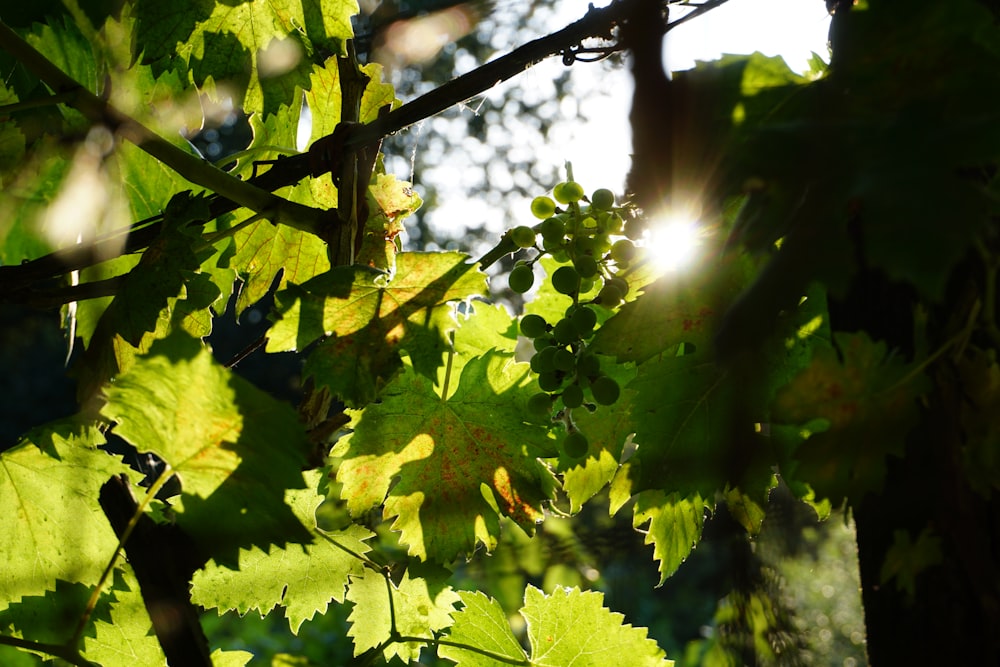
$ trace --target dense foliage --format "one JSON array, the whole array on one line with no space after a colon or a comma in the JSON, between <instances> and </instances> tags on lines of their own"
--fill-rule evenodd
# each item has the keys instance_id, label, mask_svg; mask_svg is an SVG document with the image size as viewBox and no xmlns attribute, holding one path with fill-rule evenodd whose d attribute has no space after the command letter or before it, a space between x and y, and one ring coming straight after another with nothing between
<instances>
[{"instance_id":1,"label":"dense foliage","mask_svg":"<svg viewBox=\"0 0 1000 667\"><path fill-rule=\"evenodd\" d=\"M0 22L0 240L0 300L60 309L72 347L78 411L32 429L1 455L0 657L14 665L29 652L79 665L246 665L249 652L210 650L198 609L281 614L293 635L315 616L341 613L357 662L434 660L462 665L670 665L662 648L582 586L530 586L496 577L474 577L469 566L545 527L581 514L602 497L652 544L661 584L676 573L701 539L708 517L726 516L745 538L758 535L776 493L807 504L821 517L844 504L855 514L872 662L926 655L930 641L947 646L966 664L993 664L1000 653L997 536L997 304L996 161L1000 153L1000 31L990 10L973 1L839 4L831 33L833 59L804 78L773 57L732 55L667 80L659 64L661 2L619 0L519 53L414 103L402 106L376 64L360 64L352 44L354 1L136 2L24 7ZM384 171L380 138L555 53L567 62L627 49L633 51L635 162L627 194L565 179L537 197L487 255L405 251L399 236L422 200L409 184ZM756 579L740 581L715 618L720 629L743 629L692 647L691 663L780 663L793 653L780 605L760 567ZM659 272L645 243L661 204L675 212L697 209L705 232L700 261L684 272ZM181 136L203 125L202 109L229 100L248 114L253 136L247 149L211 164ZM295 407L256 386L233 369L247 354L298 354L306 381ZM272 302L266 334L234 358L217 359L206 340L220 320ZM526 301L520 318L492 300L506 291L484 269L513 252L517 260L507 284ZM304 103L313 117L308 151L294 149ZM937 640L929 608L948 612Z\"/></svg>"}]
</instances>

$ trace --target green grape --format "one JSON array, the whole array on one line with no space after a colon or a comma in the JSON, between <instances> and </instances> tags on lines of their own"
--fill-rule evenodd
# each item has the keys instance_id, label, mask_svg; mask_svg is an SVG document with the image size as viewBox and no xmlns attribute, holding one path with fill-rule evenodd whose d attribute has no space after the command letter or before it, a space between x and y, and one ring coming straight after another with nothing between
<instances>
[{"instance_id":1,"label":"green grape","mask_svg":"<svg viewBox=\"0 0 1000 667\"><path fill-rule=\"evenodd\" d=\"M553 195L558 203L567 204L578 201L583 198L584 194L583 188L577 183L573 181L570 181L557 184L553 191Z\"/></svg>"},{"instance_id":2,"label":"green grape","mask_svg":"<svg viewBox=\"0 0 1000 667\"><path fill-rule=\"evenodd\" d=\"M539 374L553 372L557 370L554 364L554 358L558 348L551 346L543 349L533 356L530 362L530 366L533 371Z\"/></svg>"},{"instance_id":3,"label":"green grape","mask_svg":"<svg viewBox=\"0 0 1000 667\"><path fill-rule=\"evenodd\" d=\"M616 213L612 213L608 219L606 231L612 234L619 234L623 231L624 222L620 215Z\"/></svg>"},{"instance_id":4,"label":"green grape","mask_svg":"<svg viewBox=\"0 0 1000 667\"><path fill-rule=\"evenodd\" d=\"M580 338L587 338L593 331L597 321L597 316L594 310L585 306L581 306L574 311L570 317L574 329Z\"/></svg>"},{"instance_id":5,"label":"green grape","mask_svg":"<svg viewBox=\"0 0 1000 667\"><path fill-rule=\"evenodd\" d=\"M533 346L536 352L538 352L547 347L553 346L555 342L552 336L547 335L543 335L538 337L533 340Z\"/></svg>"},{"instance_id":6,"label":"green grape","mask_svg":"<svg viewBox=\"0 0 1000 667\"><path fill-rule=\"evenodd\" d=\"M552 274L551 281L553 286L556 291L563 294L570 295L574 294L578 291L580 284L580 275L574 267L570 266L561 266Z\"/></svg>"},{"instance_id":7,"label":"green grape","mask_svg":"<svg viewBox=\"0 0 1000 667\"><path fill-rule=\"evenodd\" d=\"M591 255L579 255L574 262L574 265L581 278L591 278L597 275L599 268L596 260Z\"/></svg>"},{"instance_id":8,"label":"green grape","mask_svg":"<svg viewBox=\"0 0 1000 667\"><path fill-rule=\"evenodd\" d=\"M540 228L540 232L544 240L557 240L561 242L565 234L565 224L557 217L549 217L542 222Z\"/></svg>"},{"instance_id":9,"label":"green grape","mask_svg":"<svg viewBox=\"0 0 1000 667\"><path fill-rule=\"evenodd\" d=\"M555 370L566 372L574 370L576 363L576 356L572 352L565 348L558 348L553 356L552 361Z\"/></svg>"},{"instance_id":10,"label":"green grape","mask_svg":"<svg viewBox=\"0 0 1000 667\"><path fill-rule=\"evenodd\" d=\"M563 251L564 241L565 241L563 237L556 238L552 237L543 237L542 246L545 251L552 253Z\"/></svg>"},{"instance_id":11,"label":"green grape","mask_svg":"<svg viewBox=\"0 0 1000 667\"><path fill-rule=\"evenodd\" d=\"M622 294L618 287L608 281L598 294L597 301L602 305L609 308L614 308L621 304L622 300Z\"/></svg>"},{"instance_id":12,"label":"green grape","mask_svg":"<svg viewBox=\"0 0 1000 667\"><path fill-rule=\"evenodd\" d=\"M576 329L568 318L564 318L553 327L552 334L555 340L562 345L566 345L577 341L578 337Z\"/></svg>"},{"instance_id":13,"label":"green grape","mask_svg":"<svg viewBox=\"0 0 1000 667\"><path fill-rule=\"evenodd\" d=\"M562 395L562 400L565 407L570 408L576 408L581 406L584 399L584 395L582 389L576 384L571 384L564 389Z\"/></svg>"},{"instance_id":14,"label":"green grape","mask_svg":"<svg viewBox=\"0 0 1000 667\"><path fill-rule=\"evenodd\" d=\"M532 214L537 218L543 220L552 216L555 212L555 202L550 198L546 196L538 196L533 199L530 206Z\"/></svg>"},{"instance_id":15,"label":"green grape","mask_svg":"<svg viewBox=\"0 0 1000 667\"><path fill-rule=\"evenodd\" d=\"M578 431L574 430L568 433L566 437L562 442L562 451L568 458L575 459L579 459L585 457L589 450L589 443L586 437Z\"/></svg>"},{"instance_id":16,"label":"green grape","mask_svg":"<svg viewBox=\"0 0 1000 667\"><path fill-rule=\"evenodd\" d=\"M576 371L579 377L593 378L599 375L600 371L600 362L597 356L590 354L585 354L578 357Z\"/></svg>"},{"instance_id":17,"label":"green grape","mask_svg":"<svg viewBox=\"0 0 1000 667\"><path fill-rule=\"evenodd\" d=\"M588 236L576 236L571 243L571 247L576 256L588 255L592 255L594 252L595 243L593 238Z\"/></svg>"},{"instance_id":18,"label":"green grape","mask_svg":"<svg viewBox=\"0 0 1000 667\"><path fill-rule=\"evenodd\" d=\"M525 225L521 225L516 227L510 232L510 236L514 243L520 248L532 248L535 244L535 233L533 229Z\"/></svg>"},{"instance_id":19,"label":"green grape","mask_svg":"<svg viewBox=\"0 0 1000 667\"><path fill-rule=\"evenodd\" d=\"M599 276L596 276L588 278L582 278L581 281L579 291L582 295L588 293L593 289L597 279L599 279Z\"/></svg>"},{"instance_id":20,"label":"green grape","mask_svg":"<svg viewBox=\"0 0 1000 667\"><path fill-rule=\"evenodd\" d=\"M546 320L542 316L535 314L527 314L522 317L520 323L520 331L526 337L534 339L544 335L548 328Z\"/></svg>"},{"instance_id":21,"label":"green grape","mask_svg":"<svg viewBox=\"0 0 1000 667\"><path fill-rule=\"evenodd\" d=\"M524 293L531 289L534 282L534 276L532 268L527 265L520 265L514 267L508 277L508 282L510 289L517 293Z\"/></svg>"},{"instance_id":22,"label":"green grape","mask_svg":"<svg viewBox=\"0 0 1000 667\"><path fill-rule=\"evenodd\" d=\"M590 388L595 401L602 405L612 405L617 401L620 395L620 388L617 382L613 379L607 376L600 376L592 381Z\"/></svg>"},{"instance_id":23,"label":"green grape","mask_svg":"<svg viewBox=\"0 0 1000 667\"><path fill-rule=\"evenodd\" d=\"M595 191L591 196L592 205L596 208L603 210L609 210L615 205L615 194L609 189L602 188Z\"/></svg>"},{"instance_id":24,"label":"green grape","mask_svg":"<svg viewBox=\"0 0 1000 667\"><path fill-rule=\"evenodd\" d=\"M547 416L551 413L553 402L552 396L546 393L536 393L527 401L527 412L540 416Z\"/></svg>"},{"instance_id":25,"label":"green grape","mask_svg":"<svg viewBox=\"0 0 1000 667\"><path fill-rule=\"evenodd\" d=\"M582 219L580 225L586 230L596 230L598 226L598 222L595 218L591 216L587 216Z\"/></svg>"},{"instance_id":26,"label":"green grape","mask_svg":"<svg viewBox=\"0 0 1000 667\"><path fill-rule=\"evenodd\" d=\"M631 261L634 257L636 253L636 248L632 241L627 239L620 239L611 246L610 253L612 259L618 263Z\"/></svg>"},{"instance_id":27,"label":"green grape","mask_svg":"<svg viewBox=\"0 0 1000 667\"><path fill-rule=\"evenodd\" d=\"M556 262L561 263L565 263L569 261L569 255L564 247L560 247L559 249L552 253L552 257Z\"/></svg>"},{"instance_id":28,"label":"green grape","mask_svg":"<svg viewBox=\"0 0 1000 667\"><path fill-rule=\"evenodd\" d=\"M629 290L629 286L626 280L620 277L616 276L610 279L608 283L616 288L621 294L623 298L628 294Z\"/></svg>"},{"instance_id":29,"label":"green grape","mask_svg":"<svg viewBox=\"0 0 1000 667\"><path fill-rule=\"evenodd\" d=\"M593 237L593 254L596 256L601 256L608 252L611 249L612 245L609 238L609 233L603 232Z\"/></svg>"},{"instance_id":30,"label":"green grape","mask_svg":"<svg viewBox=\"0 0 1000 667\"><path fill-rule=\"evenodd\" d=\"M539 374L538 383L540 388L544 391L556 391L561 387L563 379L561 375L555 372L546 372Z\"/></svg>"},{"instance_id":31,"label":"green grape","mask_svg":"<svg viewBox=\"0 0 1000 667\"><path fill-rule=\"evenodd\" d=\"M643 220L639 218L630 218L624 225L624 233L629 239L638 240L642 237L645 230L645 224Z\"/></svg>"}]
</instances>

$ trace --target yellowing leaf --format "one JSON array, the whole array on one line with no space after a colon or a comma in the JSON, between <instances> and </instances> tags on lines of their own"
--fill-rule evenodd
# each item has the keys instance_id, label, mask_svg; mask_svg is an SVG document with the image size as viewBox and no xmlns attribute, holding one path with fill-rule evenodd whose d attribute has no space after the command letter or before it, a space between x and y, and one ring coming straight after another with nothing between
<instances>
[{"instance_id":1,"label":"yellowing leaf","mask_svg":"<svg viewBox=\"0 0 1000 667\"><path fill-rule=\"evenodd\" d=\"M844 497L859 499L866 491L880 489L885 470L885 457L890 454L901 454L908 429L915 423L917 416L916 398L923 390L927 380L900 359L887 356L885 343L873 343L865 333L834 335L842 360L834 348L818 347L811 364L776 394L772 408L772 420L778 424L800 425L812 432L794 453L799 465L795 476L809 481L819 496L838 500Z\"/></svg>"},{"instance_id":2,"label":"yellowing leaf","mask_svg":"<svg viewBox=\"0 0 1000 667\"><path fill-rule=\"evenodd\" d=\"M547 467L535 458L540 451L551 447L546 427L525 422L525 402L537 390L525 364L514 363L502 355L490 354L470 361L463 370L456 391L445 401L434 391L430 381L407 370L385 389L381 401L354 415L354 432L333 452L344 457L337 474L352 513L358 514L385 502L385 515L397 517L393 525L413 556L446 562L473 551L479 542L491 550L496 544L500 530L499 515L509 516L530 533L542 516L542 503L551 496L556 481Z\"/></svg>"}]
</instances>

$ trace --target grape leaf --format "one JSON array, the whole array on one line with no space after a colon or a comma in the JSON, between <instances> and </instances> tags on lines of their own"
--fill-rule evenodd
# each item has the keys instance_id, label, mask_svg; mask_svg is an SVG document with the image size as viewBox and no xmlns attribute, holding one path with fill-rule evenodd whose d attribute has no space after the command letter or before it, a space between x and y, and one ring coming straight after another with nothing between
<instances>
[{"instance_id":1,"label":"grape leaf","mask_svg":"<svg viewBox=\"0 0 1000 667\"><path fill-rule=\"evenodd\" d=\"M350 510L355 516L385 502L385 515L397 517L393 525L413 556L445 562L473 551L481 541L490 551L497 543L500 514L508 516L530 533L542 516L542 502L551 496L556 482L547 467L535 458L536 452L552 447L546 427L525 422L525 401L537 391L526 364L517 363L493 352L468 362L453 393L445 401L435 392L429 380L408 370L386 387L381 402L353 414L352 427L356 430L335 447L334 454L344 457L337 474Z\"/></svg>"},{"instance_id":2,"label":"grape leaf","mask_svg":"<svg viewBox=\"0 0 1000 667\"><path fill-rule=\"evenodd\" d=\"M241 106L249 112L273 113L281 102L288 102L296 85L304 89L308 88L309 57L317 50L338 54L343 41L354 36L349 18L358 11L357 3L353 0L256 0L236 4L207 4L192 0L165 5L154 1L137 2L137 50L141 49L142 63L152 63L161 68L176 67L183 70L190 68L198 86L210 76L216 81L231 80L245 90ZM288 58L283 65L274 47L283 49Z\"/></svg>"},{"instance_id":3,"label":"grape leaf","mask_svg":"<svg viewBox=\"0 0 1000 667\"><path fill-rule=\"evenodd\" d=\"M93 636L84 636L84 653L88 660L107 665L134 665L138 667L159 667L165 664L165 658L157 637L152 633L152 623L141 596L138 583L129 569L115 571L117 580L113 589L114 600L110 605L110 616L105 619L98 619L94 622L95 630Z\"/></svg>"},{"instance_id":4,"label":"grape leaf","mask_svg":"<svg viewBox=\"0 0 1000 667\"><path fill-rule=\"evenodd\" d=\"M365 226L362 244L355 261L358 264L370 266L392 273L395 271L395 260L399 234L405 231L403 220L418 209L422 204L422 199L413 191L411 183L397 180L394 175L376 174L372 179L368 189L369 216Z\"/></svg>"},{"instance_id":5,"label":"grape leaf","mask_svg":"<svg viewBox=\"0 0 1000 667\"><path fill-rule=\"evenodd\" d=\"M666 579L672 575L689 555L701 537L706 508L710 508L710 504L697 495L683 498L677 493L667 494L659 490L647 490L636 495L633 519L633 525L638 531L643 525L648 523L644 543L654 545L654 557L659 563L660 578L658 586L662 586Z\"/></svg>"},{"instance_id":6,"label":"grape leaf","mask_svg":"<svg viewBox=\"0 0 1000 667\"><path fill-rule=\"evenodd\" d=\"M589 450L587 457L582 461L561 458L558 470L563 473L563 487L570 501L570 512L575 513L581 510L584 502L593 496L611 481L618 469L624 447L633 430L633 424L629 414L636 393L627 386L636 377L636 368L631 364L616 364L604 358L601 372L614 378L623 389L617 402L610 406L599 405L594 412L584 409L573 410L573 420L582 433L588 438Z\"/></svg>"},{"instance_id":7,"label":"grape leaf","mask_svg":"<svg viewBox=\"0 0 1000 667\"><path fill-rule=\"evenodd\" d=\"M668 273L644 288L644 292L634 301L627 303L596 332L592 344L594 352L617 357L619 361L641 362L666 352L680 343L693 345L695 349L707 351L718 319L749 281L751 271L750 262L738 257L715 263L712 270Z\"/></svg>"},{"instance_id":8,"label":"grape leaf","mask_svg":"<svg viewBox=\"0 0 1000 667\"><path fill-rule=\"evenodd\" d=\"M0 520L0 550L5 556L5 565L0 572L0 604L11 604L26 596L38 595L54 588L58 580L91 586L97 583L104 567L117 547L118 541L110 525L95 501L100 486L112 476L128 470L121 462L96 448L105 441L97 428L66 420L40 428L29 434L16 446L0 454L0 506L7 508Z\"/></svg>"},{"instance_id":9,"label":"grape leaf","mask_svg":"<svg viewBox=\"0 0 1000 667\"><path fill-rule=\"evenodd\" d=\"M537 667L602 667L613 664L619 667L668 667L673 664L653 640L647 638L645 629L622 624L623 616L602 607L604 594L557 587L550 596L532 586L525 589L524 605L520 611L526 622L530 653L527 664ZM453 661L464 667L493 667L504 664L522 664L524 656L498 605L481 594L464 592L459 594L466 608L454 614L454 624L448 635L449 639L492 652L505 660L494 659L458 646L443 645L438 648L439 656Z\"/></svg>"},{"instance_id":10,"label":"grape leaf","mask_svg":"<svg viewBox=\"0 0 1000 667\"><path fill-rule=\"evenodd\" d=\"M213 667L244 667L255 657L254 654L248 651L236 650L227 651L220 649L215 649L210 656Z\"/></svg>"},{"instance_id":11,"label":"grape leaf","mask_svg":"<svg viewBox=\"0 0 1000 667\"><path fill-rule=\"evenodd\" d=\"M370 401L374 390L394 375L401 366L397 350L406 349L415 369L428 377L434 378L448 344L444 333L456 326L449 303L486 292L485 276L466 261L467 257L459 253L401 253L397 258L396 273L390 280L384 273L364 267L338 267L299 286L292 286L275 296L282 317L269 332L268 352L301 349L323 335L334 336L310 355L306 371L354 406Z\"/></svg>"},{"instance_id":12,"label":"grape leaf","mask_svg":"<svg viewBox=\"0 0 1000 667\"><path fill-rule=\"evenodd\" d=\"M450 587L439 582L435 575L411 577L409 570L405 571L398 585L391 582L381 573L366 569L361 577L353 577L346 597L355 605L348 619L353 624L347 635L354 638L356 656L368 649L376 647L390 638L394 629L401 637L428 637L451 624L450 613L460 598ZM396 656L407 662L418 660L421 649L427 642L390 642L382 651L387 661ZM393 601L390 607L390 593Z\"/></svg>"},{"instance_id":13,"label":"grape leaf","mask_svg":"<svg viewBox=\"0 0 1000 667\"><path fill-rule=\"evenodd\" d=\"M448 645L439 645L438 657L454 661L460 667L492 667L505 664L522 664L526 656L510 627L506 614L497 601L480 592L462 591L458 593L464 608L453 614L453 623L446 636L449 641L477 648L505 658L509 662L503 662L458 646Z\"/></svg>"},{"instance_id":14,"label":"grape leaf","mask_svg":"<svg viewBox=\"0 0 1000 667\"><path fill-rule=\"evenodd\" d=\"M239 570L233 570L210 561L205 568L195 573L192 582L192 602L207 608L216 607L221 611L235 609L242 615L255 608L263 617L276 605L282 605L291 630L296 634L304 621L311 619L317 612L324 614L331 599L343 602L349 575L361 576L363 568L362 561L347 552L345 548L359 555L366 553L371 549L363 541L375 535L361 526L351 525L344 530L327 533L317 528L315 512L324 499L316 490L324 473L316 471L305 472L307 490L286 490L286 499L299 521L309 529L318 532L320 537L314 544L292 545L282 548L272 545L269 552L256 547L251 550L241 550L239 557Z\"/></svg>"},{"instance_id":15,"label":"grape leaf","mask_svg":"<svg viewBox=\"0 0 1000 667\"><path fill-rule=\"evenodd\" d=\"M725 373L701 354L670 358L642 363L636 378L629 386L635 393L630 414L635 434L636 452L618 471L612 484L612 504L622 504L629 496L647 489L662 489L668 493L676 491L685 496L697 493L709 498L726 486L725 470L728 436L732 433L729 418L735 398L734 390Z\"/></svg>"},{"instance_id":16,"label":"grape leaf","mask_svg":"<svg viewBox=\"0 0 1000 667\"><path fill-rule=\"evenodd\" d=\"M309 444L293 409L259 390L214 361L208 348L181 331L153 344L149 354L141 358L108 389L108 402L100 414L115 423L114 432L144 452L155 452L174 469L182 482L183 494L175 503L178 524L219 563L234 564L239 548L310 541L310 535L283 500L284 489L304 487L301 471L305 464Z\"/></svg>"},{"instance_id":17,"label":"grape leaf","mask_svg":"<svg viewBox=\"0 0 1000 667\"><path fill-rule=\"evenodd\" d=\"M834 337L836 348L816 347L811 364L776 394L772 408L772 418L774 423L807 427L813 433L793 452L798 465L796 476L809 481L817 493L836 502L844 497L857 500L867 491L880 489L885 472L885 457L891 454L901 455L908 430L917 422L918 414L916 398L926 389L927 379L918 369L887 353L885 342L874 343L865 333L850 334L836 333Z\"/></svg>"}]
</instances>

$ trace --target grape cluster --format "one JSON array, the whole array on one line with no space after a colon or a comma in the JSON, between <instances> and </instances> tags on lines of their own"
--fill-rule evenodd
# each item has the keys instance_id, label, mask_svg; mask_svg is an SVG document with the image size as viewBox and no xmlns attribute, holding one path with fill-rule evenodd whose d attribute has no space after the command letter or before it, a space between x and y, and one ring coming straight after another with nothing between
<instances>
[{"instance_id":1,"label":"grape cluster","mask_svg":"<svg viewBox=\"0 0 1000 667\"><path fill-rule=\"evenodd\" d=\"M551 323L535 313L522 316L520 332L532 341L535 353L529 362L542 390L528 401L528 411L540 416L550 416L561 401L557 415L566 426L567 434L562 443L562 452L569 458L583 458L590 448L587 438L577 429L572 419L572 409L583 407L592 411L599 405L613 405L620 396L620 387L614 379L602 373L598 358L588 350L588 341L593 337L598 318L595 304L612 309L620 306L628 290L628 283L616 273L627 267L637 254L633 241L642 233L641 223L628 204L617 206L614 193L607 189L595 190L588 200L581 185L571 180L558 184L553 191L553 197L539 196L531 202L531 212L542 221L534 227L519 226L509 231L510 239L521 249L536 249L535 257L518 261L508 278L510 288L519 294L530 290L534 282L533 264L548 253L561 265L551 275L552 288L574 300L559 321ZM581 300L580 295L595 293L593 298Z\"/></svg>"}]
</instances>

